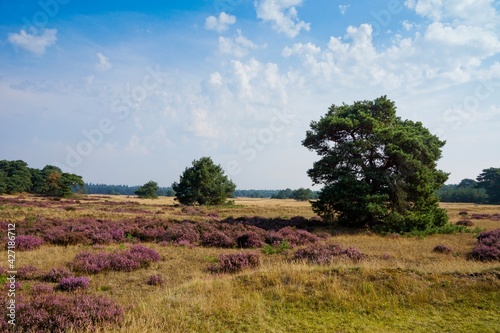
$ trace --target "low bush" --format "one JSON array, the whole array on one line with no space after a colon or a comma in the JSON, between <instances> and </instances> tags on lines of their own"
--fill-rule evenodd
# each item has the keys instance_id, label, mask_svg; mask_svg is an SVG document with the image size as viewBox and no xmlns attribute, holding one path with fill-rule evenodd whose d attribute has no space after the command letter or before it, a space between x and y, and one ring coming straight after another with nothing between
<instances>
[{"instance_id":1,"label":"low bush","mask_svg":"<svg viewBox=\"0 0 500 333\"><path fill-rule=\"evenodd\" d=\"M164 280L163 276L159 274L155 275L152 275L148 278L147 283L149 285L156 286L163 285L165 281Z\"/></svg>"},{"instance_id":2,"label":"low bush","mask_svg":"<svg viewBox=\"0 0 500 333\"><path fill-rule=\"evenodd\" d=\"M285 227L281 229L276 233L283 239L287 241L292 247L306 245L314 243L318 241L319 239L317 236L305 230L299 229L292 227Z\"/></svg>"},{"instance_id":3,"label":"low bush","mask_svg":"<svg viewBox=\"0 0 500 333\"><path fill-rule=\"evenodd\" d=\"M90 286L90 282L89 278L85 277L76 277L70 276L68 277L62 278L59 283L57 289L63 291L73 291L79 289L86 289Z\"/></svg>"},{"instance_id":4,"label":"low bush","mask_svg":"<svg viewBox=\"0 0 500 333\"><path fill-rule=\"evenodd\" d=\"M105 270L124 271L129 272L140 268L149 266L153 262L159 261L162 257L157 252L142 245L135 245L125 251L109 253L105 252L92 253L88 252L83 252L77 255L70 264L70 267L76 272L81 272L89 274L94 274Z\"/></svg>"},{"instance_id":5,"label":"low bush","mask_svg":"<svg viewBox=\"0 0 500 333\"><path fill-rule=\"evenodd\" d=\"M241 248L258 248L263 246L264 242L261 236L254 231L248 231L238 236L236 240L237 246Z\"/></svg>"},{"instance_id":6,"label":"low bush","mask_svg":"<svg viewBox=\"0 0 500 333\"><path fill-rule=\"evenodd\" d=\"M294 259L299 260L305 260L312 263L319 264L328 264L337 257L342 257L357 261L363 259L363 254L356 248L350 247L343 249L340 245L336 244L314 244L297 250L294 255Z\"/></svg>"},{"instance_id":7,"label":"low bush","mask_svg":"<svg viewBox=\"0 0 500 333\"><path fill-rule=\"evenodd\" d=\"M463 219L458 221L454 224L456 225L461 226L474 226L474 224L471 220L467 219Z\"/></svg>"},{"instance_id":8,"label":"low bush","mask_svg":"<svg viewBox=\"0 0 500 333\"><path fill-rule=\"evenodd\" d=\"M23 266L18 268L17 271L17 278L21 280L36 280L42 277L42 274L40 270L33 266L29 265L27 266Z\"/></svg>"},{"instance_id":9,"label":"low bush","mask_svg":"<svg viewBox=\"0 0 500 333\"><path fill-rule=\"evenodd\" d=\"M483 232L477 237L478 243L472 251L471 256L474 259L484 261L491 261L500 260L500 229L494 229L496 230L487 231Z\"/></svg>"},{"instance_id":10,"label":"low bush","mask_svg":"<svg viewBox=\"0 0 500 333\"><path fill-rule=\"evenodd\" d=\"M433 252L439 253L448 254L452 252L452 250L449 246L441 244L439 244L433 248Z\"/></svg>"},{"instance_id":11,"label":"low bush","mask_svg":"<svg viewBox=\"0 0 500 333\"><path fill-rule=\"evenodd\" d=\"M227 248L234 247L237 243L231 238L221 231L217 230L213 230L213 231L204 232L201 238L201 244L206 247L220 247Z\"/></svg>"},{"instance_id":12,"label":"low bush","mask_svg":"<svg viewBox=\"0 0 500 333\"><path fill-rule=\"evenodd\" d=\"M98 327L120 324L124 318L124 313L121 307L114 302L104 297L76 294L65 295L52 292L48 287L38 288L38 287L33 289L31 295L27 296L22 295L16 296L16 325L13 327L6 322L7 316L0 316L0 329L5 332L66 332L71 330L78 331L96 331ZM5 309L7 298L0 298L1 308Z\"/></svg>"},{"instance_id":13,"label":"low bush","mask_svg":"<svg viewBox=\"0 0 500 333\"><path fill-rule=\"evenodd\" d=\"M238 253L220 254L218 259L218 263L209 267L208 270L214 273L235 273L248 268L254 268L260 266L260 257L257 253L245 252L240 252Z\"/></svg>"},{"instance_id":14,"label":"low bush","mask_svg":"<svg viewBox=\"0 0 500 333\"><path fill-rule=\"evenodd\" d=\"M197 243L200 238L199 233L194 223L184 222L186 223L173 224L168 227L162 237L162 241L171 242L175 244L186 245L193 245Z\"/></svg>"},{"instance_id":15,"label":"low bush","mask_svg":"<svg viewBox=\"0 0 500 333\"><path fill-rule=\"evenodd\" d=\"M25 251L38 249L44 242L42 238L30 235L18 235L15 240L15 249L19 251Z\"/></svg>"},{"instance_id":16,"label":"low bush","mask_svg":"<svg viewBox=\"0 0 500 333\"><path fill-rule=\"evenodd\" d=\"M86 252L82 252L77 255L73 260L70 265L71 269L77 272L81 272L91 274L99 273L99 272L110 269L111 265L111 254L104 252L96 253Z\"/></svg>"},{"instance_id":17,"label":"low bush","mask_svg":"<svg viewBox=\"0 0 500 333\"><path fill-rule=\"evenodd\" d=\"M59 282L62 278L66 278L70 276L71 276L71 272L66 268L64 267L54 267L56 268L52 268L49 272L44 275L43 274L42 280L46 282Z\"/></svg>"}]
</instances>

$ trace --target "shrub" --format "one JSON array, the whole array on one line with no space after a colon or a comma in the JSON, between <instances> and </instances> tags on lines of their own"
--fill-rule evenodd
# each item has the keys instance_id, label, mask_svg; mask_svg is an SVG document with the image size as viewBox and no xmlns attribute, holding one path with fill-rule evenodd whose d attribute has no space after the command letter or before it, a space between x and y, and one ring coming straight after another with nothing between
<instances>
[{"instance_id":1,"label":"shrub","mask_svg":"<svg viewBox=\"0 0 500 333\"><path fill-rule=\"evenodd\" d=\"M500 260L500 229L494 229L496 230L487 231L483 232L477 237L478 243L472 251L471 256L472 258L483 261L489 261Z\"/></svg>"},{"instance_id":2,"label":"shrub","mask_svg":"<svg viewBox=\"0 0 500 333\"><path fill-rule=\"evenodd\" d=\"M318 237L305 230L300 229L296 229L292 227L286 227L279 230L278 234L284 239L293 247L298 246L305 245L317 242L319 239Z\"/></svg>"},{"instance_id":3,"label":"shrub","mask_svg":"<svg viewBox=\"0 0 500 333\"><path fill-rule=\"evenodd\" d=\"M76 294L69 295L57 294L46 290L40 294L33 294L27 297L23 295L16 296L16 324L13 330L15 332L66 332L70 330L81 331L96 331L98 327L106 325L115 325L121 323L124 318L124 313L121 307L112 301L104 297L100 297ZM4 328L8 327L6 321L7 316L0 316L0 328ZM6 302L7 298L0 298L1 308L6 308Z\"/></svg>"},{"instance_id":4,"label":"shrub","mask_svg":"<svg viewBox=\"0 0 500 333\"><path fill-rule=\"evenodd\" d=\"M454 224L456 225L463 226L474 226L474 224L471 220L465 219L463 219L458 221Z\"/></svg>"},{"instance_id":5,"label":"shrub","mask_svg":"<svg viewBox=\"0 0 500 333\"><path fill-rule=\"evenodd\" d=\"M268 231L265 235L265 240L266 244L273 246L277 245L283 242L284 241L286 242L281 234L275 231Z\"/></svg>"},{"instance_id":6,"label":"shrub","mask_svg":"<svg viewBox=\"0 0 500 333\"><path fill-rule=\"evenodd\" d=\"M186 222L181 224L174 224L169 226L162 237L163 241L171 242L179 244L186 245L194 244L198 242L200 237L198 232L196 229L196 224Z\"/></svg>"},{"instance_id":7,"label":"shrub","mask_svg":"<svg viewBox=\"0 0 500 333\"><path fill-rule=\"evenodd\" d=\"M11 290L14 289L16 291L22 290L21 285L18 281L13 282L15 283L11 283L9 282L5 283L5 290L12 292Z\"/></svg>"},{"instance_id":8,"label":"shrub","mask_svg":"<svg viewBox=\"0 0 500 333\"><path fill-rule=\"evenodd\" d=\"M204 233L201 238L201 243L203 246L210 247L222 247L226 248L233 247L235 244L234 240L229 237L224 233L220 231L216 230L212 231L209 231Z\"/></svg>"},{"instance_id":9,"label":"shrub","mask_svg":"<svg viewBox=\"0 0 500 333\"><path fill-rule=\"evenodd\" d=\"M352 260L357 261L361 260L364 256L360 250L354 247L348 247L342 251L342 256L344 256Z\"/></svg>"},{"instance_id":10,"label":"shrub","mask_svg":"<svg viewBox=\"0 0 500 333\"><path fill-rule=\"evenodd\" d=\"M164 278L159 274L155 275L151 275L148 279L147 284L150 285L156 286L161 285L164 283Z\"/></svg>"},{"instance_id":11,"label":"shrub","mask_svg":"<svg viewBox=\"0 0 500 333\"><path fill-rule=\"evenodd\" d=\"M33 266L29 265L30 266L23 266L18 268L17 271L17 278L21 280L36 280L40 278L41 277L41 273L39 269Z\"/></svg>"},{"instance_id":12,"label":"shrub","mask_svg":"<svg viewBox=\"0 0 500 333\"><path fill-rule=\"evenodd\" d=\"M34 295L46 294L51 292L53 291L53 287L49 285L41 283L37 283L31 287L30 293Z\"/></svg>"},{"instance_id":13,"label":"shrub","mask_svg":"<svg viewBox=\"0 0 500 333\"><path fill-rule=\"evenodd\" d=\"M141 262L132 257L129 252L123 252L119 253L115 253L109 254L110 263L109 265L109 269L115 271L119 271L130 272L139 269L141 266Z\"/></svg>"},{"instance_id":14,"label":"shrub","mask_svg":"<svg viewBox=\"0 0 500 333\"><path fill-rule=\"evenodd\" d=\"M85 277L77 277L69 276L71 277L62 278L60 282L59 281L58 289L64 291L73 291L79 289L86 289L90 286L90 282L89 278Z\"/></svg>"},{"instance_id":15,"label":"shrub","mask_svg":"<svg viewBox=\"0 0 500 333\"><path fill-rule=\"evenodd\" d=\"M15 244L15 249L21 251L33 250L38 248L45 242L42 238L30 235L18 235L15 240L16 246Z\"/></svg>"},{"instance_id":16,"label":"shrub","mask_svg":"<svg viewBox=\"0 0 500 333\"><path fill-rule=\"evenodd\" d=\"M75 257L70 265L74 271L92 274L98 273L105 270L125 271L129 272L140 268L149 266L151 262L159 261L162 257L157 252L142 245L134 245L129 250L111 253L103 252L96 253L82 252Z\"/></svg>"},{"instance_id":17,"label":"shrub","mask_svg":"<svg viewBox=\"0 0 500 333\"><path fill-rule=\"evenodd\" d=\"M452 252L452 249L448 246L440 244L433 248L433 252L439 253L448 254Z\"/></svg>"},{"instance_id":18,"label":"shrub","mask_svg":"<svg viewBox=\"0 0 500 333\"><path fill-rule=\"evenodd\" d=\"M342 248L337 244L319 244L315 245L311 245L305 248L299 249L294 253L294 258L300 260L305 260L313 263L322 264L326 264L332 261L333 258L342 254Z\"/></svg>"},{"instance_id":19,"label":"shrub","mask_svg":"<svg viewBox=\"0 0 500 333\"><path fill-rule=\"evenodd\" d=\"M70 265L73 270L77 272L82 272L92 274L98 273L104 270L110 269L110 254L104 252L98 253L82 252L75 257Z\"/></svg>"},{"instance_id":20,"label":"shrub","mask_svg":"<svg viewBox=\"0 0 500 333\"><path fill-rule=\"evenodd\" d=\"M261 247L264 243L261 236L254 231L249 231L245 233L244 233L237 237L236 242L239 248L256 248Z\"/></svg>"},{"instance_id":21,"label":"shrub","mask_svg":"<svg viewBox=\"0 0 500 333\"><path fill-rule=\"evenodd\" d=\"M140 261L141 266L147 266L150 264L149 263L158 261L161 259L161 255L159 253L152 249L146 247L142 245L133 245L128 252L133 259L138 261L139 263Z\"/></svg>"},{"instance_id":22,"label":"shrub","mask_svg":"<svg viewBox=\"0 0 500 333\"><path fill-rule=\"evenodd\" d=\"M257 253L243 252L238 253L220 254L216 265L209 266L209 271L216 273L235 273L247 268L254 268L260 266L260 257Z\"/></svg>"},{"instance_id":23,"label":"shrub","mask_svg":"<svg viewBox=\"0 0 500 333\"><path fill-rule=\"evenodd\" d=\"M305 260L312 263L319 264L327 264L331 262L335 257L345 257L357 261L363 258L363 255L357 248L351 247L344 249L338 244L314 244L304 248L300 249L295 252L294 258L298 260Z\"/></svg>"}]
</instances>

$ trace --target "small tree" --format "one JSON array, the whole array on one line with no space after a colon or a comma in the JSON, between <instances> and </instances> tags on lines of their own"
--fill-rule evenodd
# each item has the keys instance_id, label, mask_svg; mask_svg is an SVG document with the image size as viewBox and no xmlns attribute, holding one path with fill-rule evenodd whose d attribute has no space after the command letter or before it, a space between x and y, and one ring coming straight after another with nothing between
<instances>
[{"instance_id":1,"label":"small tree","mask_svg":"<svg viewBox=\"0 0 500 333\"><path fill-rule=\"evenodd\" d=\"M236 186L232 181L228 179L220 165L215 165L210 157L202 157L201 159L193 161L192 167L186 168L180 177L180 181L172 183L172 187L176 194L176 200L183 204L188 205L198 204L201 205L214 205L223 204L228 197L232 197Z\"/></svg>"},{"instance_id":2,"label":"small tree","mask_svg":"<svg viewBox=\"0 0 500 333\"><path fill-rule=\"evenodd\" d=\"M149 181L134 192L137 195L141 198L147 198L154 199L158 198L157 192L159 188L157 182L151 181Z\"/></svg>"},{"instance_id":3,"label":"small tree","mask_svg":"<svg viewBox=\"0 0 500 333\"><path fill-rule=\"evenodd\" d=\"M368 226L391 231L403 231L420 230L443 225L447 222L446 212L439 207L435 192L444 184L448 174L436 169L436 162L441 156L441 149L445 143L432 134L418 122L403 120L396 116L395 104L384 96L371 101L356 102L352 105L331 106L327 114L318 121L313 121L302 144L309 149L316 151L321 157L308 172L314 183L324 185L318 200L312 203L314 211L325 219L345 226L356 227Z\"/></svg>"}]
</instances>

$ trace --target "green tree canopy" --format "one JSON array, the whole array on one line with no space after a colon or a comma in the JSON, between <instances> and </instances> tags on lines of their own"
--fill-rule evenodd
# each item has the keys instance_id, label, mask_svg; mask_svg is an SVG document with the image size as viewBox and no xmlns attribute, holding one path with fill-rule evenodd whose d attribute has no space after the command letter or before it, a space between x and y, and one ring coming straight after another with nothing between
<instances>
[{"instance_id":1,"label":"green tree canopy","mask_svg":"<svg viewBox=\"0 0 500 333\"><path fill-rule=\"evenodd\" d=\"M6 193L7 189L7 175L4 171L0 169L0 194Z\"/></svg>"},{"instance_id":2,"label":"green tree canopy","mask_svg":"<svg viewBox=\"0 0 500 333\"><path fill-rule=\"evenodd\" d=\"M228 197L232 197L235 190L236 186L232 181L228 179L220 165L215 165L210 157L203 157L192 162L192 167L187 167L180 177L180 181L172 183L172 187L176 194L176 200L183 204L188 205L198 204L201 205L214 205L223 204Z\"/></svg>"},{"instance_id":3,"label":"green tree canopy","mask_svg":"<svg viewBox=\"0 0 500 333\"><path fill-rule=\"evenodd\" d=\"M2 160L0 163L0 170L2 170L4 174L4 193L12 194L13 193L28 192L32 184L31 181L31 173L28 167L27 163L21 160L12 161Z\"/></svg>"},{"instance_id":4,"label":"green tree canopy","mask_svg":"<svg viewBox=\"0 0 500 333\"><path fill-rule=\"evenodd\" d=\"M482 170L482 172L477 178L478 183L478 187L483 188L486 192L488 196L488 202L492 204L500 204L500 168L494 168L493 167L486 169Z\"/></svg>"},{"instance_id":5,"label":"green tree canopy","mask_svg":"<svg viewBox=\"0 0 500 333\"><path fill-rule=\"evenodd\" d=\"M157 182L151 181L150 181L145 184L135 191L135 194L139 196L141 198L149 198L154 199L158 198L157 192L159 189Z\"/></svg>"},{"instance_id":6,"label":"green tree canopy","mask_svg":"<svg viewBox=\"0 0 500 333\"><path fill-rule=\"evenodd\" d=\"M292 196L292 198L298 201L306 201L314 198L314 193L312 190L304 188L300 188L298 189L293 191Z\"/></svg>"},{"instance_id":7,"label":"green tree canopy","mask_svg":"<svg viewBox=\"0 0 500 333\"><path fill-rule=\"evenodd\" d=\"M54 166L48 165L42 170L31 168L23 161L8 161L4 160L0 162L0 193L15 193L26 192L43 195L64 197L72 195L72 190L85 187L81 176L64 172L59 168Z\"/></svg>"},{"instance_id":8,"label":"green tree canopy","mask_svg":"<svg viewBox=\"0 0 500 333\"><path fill-rule=\"evenodd\" d=\"M438 207L438 201L434 193L446 182L447 174L436 169L436 162L441 156L441 149L445 143L432 134L419 122L403 120L396 116L395 103L383 96L372 101L360 101L349 105L331 106L326 114L318 121L313 121L303 143L305 147L318 153L321 159L315 163L308 173L314 183L324 185L318 200L312 203L314 211L325 219L345 226L356 227L367 226L390 231L399 231L423 230L430 227L444 225L447 221L446 212Z\"/></svg>"}]
</instances>

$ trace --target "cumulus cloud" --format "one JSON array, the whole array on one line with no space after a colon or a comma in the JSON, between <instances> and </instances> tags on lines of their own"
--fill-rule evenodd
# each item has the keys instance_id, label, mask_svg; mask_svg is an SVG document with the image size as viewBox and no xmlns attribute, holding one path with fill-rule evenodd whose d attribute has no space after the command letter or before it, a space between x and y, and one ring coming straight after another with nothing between
<instances>
[{"instance_id":1,"label":"cumulus cloud","mask_svg":"<svg viewBox=\"0 0 500 333\"><path fill-rule=\"evenodd\" d=\"M253 49L258 48L258 46L242 34L241 30L237 30L237 35L234 37L227 37L219 36L219 51L224 54L229 54L238 57L242 57L247 55L249 49Z\"/></svg>"},{"instance_id":2,"label":"cumulus cloud","mask_svg":"<svg viewBox=\"0 0 500 333\"><path fill-rule=\"evenodd\" d=\"M287 36L292 38L297 36L301 30L310 31L310 24L300 20L298 17L298 13L295 6L301 5L304 0L262 0L255 2L257 13L257 17L265 21L272 22L273 29L286 35Z\"/></svg>"},{"instance_id":3,"label":"cumulus cloud","mask_svg":"<svg viewBox=\"0 0 500 333\"><path fill-rule=\"evenodd\" d=\"M416 13L420 15L431 19L434 21L441 21L446 20L455 21L459 23L466 23L470 24L474 23L483 25L488 22L498 22L498 14L497 14L492 0L406 0L405 5L409 8L415 10Z\"/></svg>"},{"instance_id":4,"label":"cumulus cloud","mask_svg":"<svg viewBox=\"0 0 500 333\"><path fill-rule=\"evenodd\" d=\"M110 69L112 66L112 64L110 62L108 57L99 52L98 54L97 52L98 62L96 65L96 69L101 71L105 71Z\"/></svg>"},{"instance_id":5,"label":"cumulus cloud","mask_svg":"<svg viewBox=\"0 0 500 333\"><path fill-rule=\"evenodd\" d=\"M436 42L441 45L445 45L449 47L455 47L464 48L472 48L471 52L486 57L494 54L500 51L500 41L498 36L494 32L485 30L479 27L462 25L455 27L443 24L439 22L434 22L428 26L424 37L428 40Z\"/></svg>"},{"instance_id":6,"label":"cumulus cloud","mask_svg":"<svg viewBox=\"0 0 500 333\"><path fill-rule=\"evenodd\" d=\"M222 84L222 77L220 73L219 72L215 72L211 74L210 73L209 83L214 86L221 86Z\"/></svg>"},{"instance_id":7,"label":"cumulus cloud","mask_svg":"<svg viewBox=\"0 0 500 333\"><path fill-rule=\"evenodd\" d=\"M236 23L236 17L232 15L226 14L225 12L221 12L218 18L214 16L210 16L206 18L205 23L205 28L209 30L214 30L220 33L228 29L229 26L235 23Z\"/></svg>"},{"instance_id":8,"label":"cumulus cloud","mask_svg":"<svg viewBox=\"0 0 500 333\"><path fill-rule=\"evenodd\" d=\"M367 24L362 24L358 27L349 26L344 37L331 37L326 47L312 43L297 43L282 50L282 57L297 57L301 62L307 77L315 78L314 82L319 78L324 82L338 83L344 86L357 87L362 84L384 89L402 89L414 93L425 90L430 85L445 87L477 78L477 67L500 52L500 38L495 32L478 26L470 25L453 25L449 23L431 22L422 33L418 32L411 38L395 38L390 45L376 48L373 43L373 28Z\"/></svg>"},{"instance_id":9,"label":"cumulus cloud","mask_svg":"<svg viewBox=\"0 0 500 333\"><path fill-rule=\"evenodd\" d=\"M15 46L30 52L37 55L41 55L45 53L46 48L53 44L57 41L57 29L45 29L42 34L38 36L27 33L25 30L22 30L18 33L13 33L9 34L8 39L11 44Z\"/></svg>"}]
</instances>

